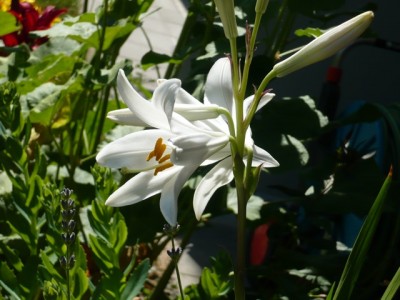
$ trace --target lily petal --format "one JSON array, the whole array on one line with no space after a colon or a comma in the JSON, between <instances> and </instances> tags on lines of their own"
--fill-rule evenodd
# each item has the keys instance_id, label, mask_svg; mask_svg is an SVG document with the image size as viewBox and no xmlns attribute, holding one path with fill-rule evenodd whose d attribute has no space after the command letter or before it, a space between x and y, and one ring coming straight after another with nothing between
<instances>
[{"instance_id":1,"label":"lily petal","mask_svg":"<svg viewBox=\"0 0 400 300\"><path fill-rule=\"evenodd\" d=\"M180 171L174 174L163 187L161 193L160 204L160 208L163 215L167 222L172 226L177 226L178 199L178 197L181 190L182 190L183 186L196 169L198 167L196 166L183 167L185 168L180 167Z\"/></svg>"},{"instance_id":2,"label":"lily petal","mask_svg":"<svg viewBox=\"0 0 400 300\"><path fill-rule=\"evenodd\" d=\"M176 95L180 89L181 83L180 79L169 79L164 82L158 86L155 90L153 94L152 101L155 107L164 112L168 120L169 125L170 124L174 107Z\"/></svg>"},{"instance_id":3,"label":"lily petal","mask_svg":"<svg viewBox=\"0 0 400 300\"><path fill-rule=\"evenodd\" d=\"M140 131L129 134L110 143L103 147L96 157L98 163L105 166L115 168L122 168L124 167L134 171L139 171L152 168L159 163L153 159L147 161L147 157L152 150L154 149L157 139L161 137L166 142L176 135L168 131L154 129L149 130Z\"/></svg>"},{"instance_id":4,"label":"lily petal","mask_svg":"<svg viewBox=\"0 0 400 300\"><path fill-rule=\"evenodd\" d=\"M118 91L121 96L123 100L132 112L146 124L152 127L169 130L170 129L169 122L168 118L164 111L149 101L143 98L131 85L125 75L123 70L120 68L118 75L117 81L117 85Z\"/></svg>"},{"instance_id":5,"label":"lily petal","mask_svg":"<svg viewBox=\"0 0 400 300\"><path fill-rule=\"evenodd\" d=\"M174 164L183 165L196 165L198 166L205 160L213 154L225 147L229 140L229 138L224 134L217 136L211 136L206 134L198 133L184 136L178 136L174 138L170 139L172 149L171 156L171 160Z\"/></svg>"},{"instance_id":6,"label":"lily petal","mask_svg":"<svg viewBox=\"0 0 400 300\"><path fill-rule=\"evenodd\" d=\"M138 126L145 127L148 125L145 123L128 108L123 108L125 109L120 109L111 111L107 114L107 118L119 124L125 125Z\"/></svg>"},{"instance_id":7,"label":"lily petal","mask_svg":"<svg viewBox=\"0 0 400 300\"><path fill-rule=\"evenodd\" d=\"M176 96L176 104L188 104L197 105L203 103L201 102L186 91L184 89L180 88Z\"/></svg>"},{"instance_id":8,"label":"lily petal","mask_svg":"<svg viewBox=\"0 0 400 300\"><path fill-rule=\"evenodd\" d=\"M274 159L268 152L261 148L255 145L253 147L253 160L252 165L253 167L257 167L260 165L265 168L275 167L279 166L279 162Z\"/></svg>"},{"instance_id":9,"label":"lily petal","mask_svg":"<svg viewBox=\"0 0 400 300\"><path fill-rule=\"evenodd\" d=\"M227 184L233 180L232 161L231 156L219 162L216 166L215 166L204 176L199 184L196 189L194 195L193 205L195 214L197 219L199 220L205 209L211 197L218 188Z\"/></svg>"},{"instance_id":10,"label":"lily petal","mask_svg":"<svg viewBox=\"0 0 400 300\"><path fill-rule=\"evenodd\" d=\"M207 77L205 87L205 91L204 104L215 104L219 106L223 107L227 109L232 113L234 112L234 103L233 98L232 79L231 64L229 58L221 58L215 62L210 71Z\"/></svg>"},{"instance_id":11,"label":"lily petal","mask_svg":"<svg viewBox=\"0 0 400 300\"><path fill-rule=\"evenodd\" d=\"M263 95L260 100L256 111L258 111L262 108L274 98L275 94L273 93L267 93ZM244 101L243 105L244 109L244 113L245 112L247 116L247 114L254 99L254 95L247 97Z\"/></svg>"},{"instance_id":12,"label":"lily petal","mask_svg":"<svg viewBox=\"0 0 400 300\"><path fill-rule=\"evenodd\" d=\"M107 199L105 204L115 207L119 207L134 204L146 199L161 192L161 191L166 183L170 178L178 173L182 170L182 167L176 166L175 167L165 170L154 176L153 171L142 172L136 175L119 188Z\"/></svg>"}]
</instances>

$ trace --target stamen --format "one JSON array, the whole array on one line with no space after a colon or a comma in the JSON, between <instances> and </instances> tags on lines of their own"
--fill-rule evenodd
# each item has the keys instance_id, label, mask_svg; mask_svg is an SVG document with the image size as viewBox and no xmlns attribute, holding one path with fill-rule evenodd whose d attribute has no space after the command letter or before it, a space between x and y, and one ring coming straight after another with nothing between
<instances>
[{"instance_id":1,"label":"stamen","mask_svg":"<svg viewBox=\"0 0 400 300\"><path fill-rule=\"evenodd\" d=\"M162 138L158 138L155 144L154 149L149 153L147 157L147 161L148 161L153 158L159 163L159 165L155 167L154 174L154 176L158 174L160 172L164 170L173 166L173 164L170 160L170 154L163 155L167 147L167 145L163 143L163 139Z\"/></svg>"},{"instance_id":2,"label":"stamen","mask_svg":"<svg viewBox=\"0 0 400 300\"><path fill-rule=\"evenodd\" d=\"M173 163L169 162L166 163L161 165L160 165L156 168L154 172L154 176L155 176L160 172L164 170L173 166Z\"/></svg>"},{"instance_id":3,"label":"stamen","mask_svg":"<svg viewBox=\"0 0 400 300\"><path fill-rule=\"evenodd\" d=\"M152 158L155 157L155 152L153 151L155 150L151 151L148 155L146 159L146 161L148 161Z\"/></svg>"},{"instance_id":4,"label":"stamen","mask_svg":"<svg viewBox=\"0 0 400 300\"><path fill-rule=\"evenodd\" d=\"M146 159L148 161L154 157L156 157L156 161L158 161L164 152L166 148L166 146L167 145L163 144L163 140L162 138L158 138L155 145L154 150L151 151L148 155Z\"/></svg>"},{"instance_id":5,"label":"stamen","mask_svg":"<svg viewBox=\"0 0 400 300\"><path fill-rule=\"evenodd\" d=\"M159 161L165 151L167 146L165 145L167 144L163 144L157 145L156 143L156 149L155 147L156 153L156 160Z\"/></svg>"},{"instance_id":6,"label":"stamen","mask_svg":"<svg viewBox=\"0 0 400 300\"><path fill-rule=\"evenodd\" d=\"M170 154L166 154L168 155L163 156L159 161L160 164L170 159Z\"/></svg>"}]
</instances>

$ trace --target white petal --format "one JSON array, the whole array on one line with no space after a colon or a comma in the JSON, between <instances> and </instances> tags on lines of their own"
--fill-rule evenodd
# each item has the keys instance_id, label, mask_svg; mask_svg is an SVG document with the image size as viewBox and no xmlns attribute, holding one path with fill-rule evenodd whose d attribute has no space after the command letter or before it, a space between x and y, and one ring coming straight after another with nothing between
<instances>
[{"instance_id":1,"label":"white petal","mask_svg":"<svg viewBox=\"0 0 400 300\"><path fill-rule=\"evenodd\" d=\"M181 82L179 79L169 79L164 82L158 86L155 90L152 98L152 102L156 108L164 112L168 120L168 124L171 121L172 113L174 109L175 99L178 92L180 90Z\"/></svg>"},{"instance_id":2,"label":"white petal","mask_svg":"<svg viewBox=\"0 0 400 300\"><path fill-rule=\"evenodd\" d=\"M257 167L261 165L265 168L275 167L279 166L279 162L274 159L268 152L261 148L255 145L254 144L253 151L253 160L252 165L253 167Z\"/></svg>"},{"instance_id":3,"label":"white petal","mask_svg":"<svg viewBox=\"0 0 400 300\"><path fill-rule=\"evenodd\" d=\"M152 170L150 171L142 172L133 177L118 189L107 199L106 204L115 207L119 207L134 204L146 199L156 194L160 193L162 189L168 180L173 176L181 171L183 167L175 166L158 173L155 177Z\"/></svg>"},{"instance_id":4,"label":"white petal","mask_svg":"<svg viewBox=\"0 0 400 300\"><path fill-rule=\"evenodd\" d=\"M263 95L260 100L256 111L260 110L262 108L268 103L272 100L275 95L276 94L271 93L267 93ZM254 98L254 95L247 97L244 101L244 111L246 114L247 116L248 110L249 110Z\"/></svg>"},{"instance_id":5,"label":"white petal","mask_svg":"<svg viewBox=\"0 0 400 300\"><path fill-rule=\"evenodd\" d=\"M205 105L201 103L196 104L198 105L190 104L175 104L174 111L190 121L200 120L211 119L217 118L219 116L218 107L217 105Z\"/></svg>"},{"instance_id":6,"label":"white petal","mask_svg":"<svg viewBox=\"0 0 400 300\"><path fill-rule=\"evenodd\" d=\"M154 149L157 139L161 137L166 144L169 138L176 136L168 131L152 129L154 130L145 130L136 132L129 134L110 143L103 147L97 155L96 158L97 162L102 165L114 168L122 168L124 167L134 171L139 171L151 168L158 164L154 159L147 161L148 154Z\"/></svg>"},{"instance_id":7,"label":"white petal","mask_svg":"<svg viewBox=\"0 0 400 300\"><path fill-rule=\"evenodd\" d=\"M125 125L138 126L145 127L148 125L145 123L132 112L129 108L124 108L126 109L120 109L112 111L111 111L107 114L107 118L119 124Z\"/></svg>"},{"instance_id":8,"label":"white petal","mask_svg":"<svg viewBox=\"0 0 400 300\"><path fill-rule=\"evenodd\" d=\"M180 88L176 96L176 104L188 104L197 105L202 103L186 91L184 89Z\"/></svg>"},{"instance_id":9,"label":"white petal","mask_svg":"<svg viewBox=\"0 0 400 300\"><path fill-rule=\"evenodd\" d=\"M154 106L154 104L147 100L142 97L131 85L125 75L123 70L120 68L118 75L117 81L117 85L118 91L121 96L123 100L132 112L146 124L149 126L162 129L170 129L169 122L167 116L163 110L159 108Z\"/></svg>"},{"instance_id":10,"label":"white petal","mask_svg":"<svg viewBox=\"0 0 400 300\"><path fill-rule=\"evenodd\" d=\"M219 106L223 107L227 109L233 114L234 108L233 94L232 85L232 79L231 64L229 58L221 58L215 62L210 71L207 77L205 88L205 93L204 104L215 104Z\"/></svg>"},{"instance_id":11,"label":"white petal","mask_svg":"<svg viewBox=\"0 0 400 300\"><path fill-rule=\"evenodd\" d=\"M160 204L160 208L163 215L166 220L171 226L177 226L178 198L179 194L183 186L195 170L196 170L197 166L183 167L181 171L172 176L164 186L161 192Z\"/></svg>"},{"instance_id":12,"label":"white petal","mask_svg":"<svg viewBox=\"0 0 400 300\"><path fill-rule=\"evenodd\" d=\"M232 161L231 156L221 161L206 174L201 181L197 187L195 191L193 203L195 215L198 220L203 213L211 197L218 188L229 183L229 182L233 180Z\"/></svg>"},{"instance_id":13,"label":"white petal","mask_svg":"<svg viewBox=\"0 0 400 300\"><path fill-rule=\"evenodd\" d=\"M215 153L225 147L229 140L229 138L225 135L221 135L217 137L212 136L205 134L200 133L183 136L178 136L174 138L170 139L172 149L171 156L171 160L174 164L183 165L200 165L202 162Z\"/></svg>"}]
</instances>

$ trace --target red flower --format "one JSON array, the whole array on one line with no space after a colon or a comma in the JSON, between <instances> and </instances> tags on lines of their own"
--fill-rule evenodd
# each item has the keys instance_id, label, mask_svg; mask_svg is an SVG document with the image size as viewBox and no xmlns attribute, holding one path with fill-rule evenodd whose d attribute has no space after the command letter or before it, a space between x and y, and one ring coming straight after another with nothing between
<instances>
[{"instance_id":1,"label":"red flower","mask_svg":"<svg viewBox=\"0 0 400 300\"><path fill-rule=\"evenodd\" d=\"M30 31L43 30L50 28L53 21L60 15L66 12L68 9L57 9L53 6L47 6L41 15L39 13L32 4L25 2L20 3L19 0L12 0L11 9L9 12L14 15L22 26L21 30L0 37L4 41L5 46L12 47L22 43L26 43L33 49L45 42L48 38L34 38L30 36Z\"/></svg>"}]
</instances>

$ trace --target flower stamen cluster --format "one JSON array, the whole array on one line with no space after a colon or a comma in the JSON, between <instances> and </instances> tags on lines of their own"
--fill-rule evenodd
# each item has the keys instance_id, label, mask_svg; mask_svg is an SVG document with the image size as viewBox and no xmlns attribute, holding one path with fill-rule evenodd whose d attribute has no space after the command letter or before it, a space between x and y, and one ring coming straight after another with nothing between
<instances>
[{"instance_id":1,"label":"flower stamen cluster","mask_svg":"<svg viewBox=\"0 0 400 300\"><path fill-rule=\"evenodd\" d=\"M161 137L159 138L158 138L155 144L154 150L151 151L148 155L146 159L146 161L150 161L153 157L160 164L155 167L154 173L154 177L155 176L160 172L169 168L173 166L173 164L170 160L170 154L162 155L164 154L167 147L167 145L163 143L163 139Z\"/></svg>"}]
</instances>

